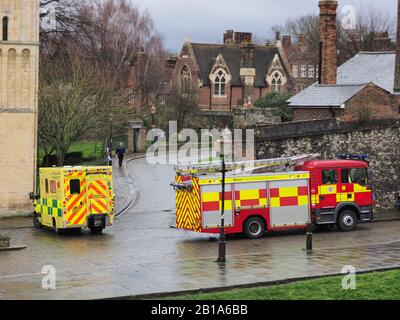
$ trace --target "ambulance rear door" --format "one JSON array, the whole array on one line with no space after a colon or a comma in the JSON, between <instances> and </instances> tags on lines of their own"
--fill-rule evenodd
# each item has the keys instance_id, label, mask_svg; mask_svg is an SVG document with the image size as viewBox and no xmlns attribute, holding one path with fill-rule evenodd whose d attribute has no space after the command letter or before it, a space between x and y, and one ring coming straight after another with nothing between
<instances>
[{"instance_id":1,"label":"ambulance rear door","mask_svg":"<svg viewBox=\"0 0 400 320\"><path fill-rule=\"evenodd\" d=\"M110 203L110 194L108 191L108 179L107 174L102 172L103 173L87 173L86 180L86 184L87 192L86 190L87 199L88 213L92 215L101 214L107 214L111 212Z\"/></svg>"}]
</instances>

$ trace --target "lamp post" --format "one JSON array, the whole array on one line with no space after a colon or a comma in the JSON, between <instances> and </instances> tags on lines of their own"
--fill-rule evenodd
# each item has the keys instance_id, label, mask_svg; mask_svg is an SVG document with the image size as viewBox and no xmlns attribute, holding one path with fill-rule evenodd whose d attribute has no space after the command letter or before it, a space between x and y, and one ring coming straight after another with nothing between
<instances>
[{"instance_id":1,"label":"lamp post","mask_svg":"<svg viewBox=\"0 0 400 320\"><path fill-rule=\"evenodd\" d=\"M112 146L113 140L112 136L113 130L113 116L111 112L109 119L110 121L110 127L109 144L108 150L109 156L109 165L112 166Z\"/></svg>"},{"instance_id":2,"label":"lamp post","mask_svg":"<svg viewBox=\"0 0 400 320\"><path fill-rule=\"evenodd\" d=\"M150 111L152 115L152 129L155 129L155 114L157 110L154 104L152 104L152 108L151 106Z\"/></svg>"},{"instance_id":3,"label":"lamp post","mask_svg":"<svg viewBox=\"0 0 400 320\"><path fill-rule=\"evenodd\" d=\"M225 179L226 175L225 150L225 143L226 143L224 134L220 142L220 154L222 165L222 191L221 202L222 200L221 207L221 219L220 228L218 258L218 263L225 263L226 259L226 246L225 223L225 195L226 183Z\"/></svg>"}]
</instances>

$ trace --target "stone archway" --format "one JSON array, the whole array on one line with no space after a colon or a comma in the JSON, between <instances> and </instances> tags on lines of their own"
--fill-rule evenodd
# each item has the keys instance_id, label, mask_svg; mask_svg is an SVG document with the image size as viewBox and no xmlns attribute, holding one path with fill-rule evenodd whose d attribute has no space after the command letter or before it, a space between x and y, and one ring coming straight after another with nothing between
<instances>
[{"instance_id":1,"label":"stone archway","mask_svg":"<svg viewBox=\"0 0 400 320\"><path fill-rule=\"evenodd\" d=\"M145 147L146 131L143 125L143 121L138 119L130 122L129 125L127 132L128 138L128 150L132 152L133 153L141 153L145 152Z\"/></svg>"}]
</instances>

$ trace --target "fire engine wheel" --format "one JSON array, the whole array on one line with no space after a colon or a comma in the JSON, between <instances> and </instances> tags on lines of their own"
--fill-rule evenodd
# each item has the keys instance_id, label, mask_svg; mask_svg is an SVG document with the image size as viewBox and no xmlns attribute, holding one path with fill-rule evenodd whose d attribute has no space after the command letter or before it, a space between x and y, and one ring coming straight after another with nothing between
<instances>
[{"instance_id":1,"label":"fire engine wheel","mask_svg":"<svg viewBox=\"0 0 400 320\"><path fill-rule=\"evenodd\" d=\"M34 211L33 218L33 224L35 228L39 229L43 228L43 226L40 222L39 219L39 215L35 212Z\"/></svg>"},{"instance_id":2,"label":"fire engine wheel","mask_svg":"<svg viewBox=\"0 0 400 320\"><path fill-rule=\"evenodd\" d=\"M340 213L338 220L338 226L340 230L345 231L354 231L357 225L358 221L358 220L357 216L355 212L351 210L345 210Z\"/></svg>"},{"instance_id":3,"label":"fire engine wheel","mask_svg":"<svg viewBox=\"0 0 400 320\"><path fill-rule=\"evenodd\" d=\"M244 227L244 231L246 235L249 239L258 239L260 238L264 235L265 231L265 225L264 221L260 218L256 217L252 217L246 221Z\"/></svg>"}]
</instances>

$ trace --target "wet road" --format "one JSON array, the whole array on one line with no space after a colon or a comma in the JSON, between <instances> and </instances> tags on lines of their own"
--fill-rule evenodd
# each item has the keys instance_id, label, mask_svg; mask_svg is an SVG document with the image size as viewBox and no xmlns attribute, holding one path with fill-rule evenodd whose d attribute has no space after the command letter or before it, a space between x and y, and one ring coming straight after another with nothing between
<instances>
[{"instance_id":1,"label":"wet road","mask_svg":"<svg viewBox=\"0 0 400 320\"><path fill-rule=\"evenodd\" d=\"M130 163L135 186L140 191L136 205L118 219L113 227L108 229L100 236L92 236L87 232L57 236L50 230L35 230L31 228L2 230L2 234L11 235L15 244L26 243L28 248L20 252L0 252L0 299L89 299L174 291L242 284L340 272L344 265L353 265L359 270L398 266L400 261L400 222L385 222L360 225L357 231L352 233L342 233L335 230L317 232L314 236L314 254L310 256L304 252L305 238L304 233L270 235L255 242L240 238L229 241L227 245L228 260L225 268L215 263L218 243L215 236L203 235L169 228L174 219L174 192L168 184L173 180L174 172L172 166L149 166L144 159ZM55 266L57 281L57 290L45 290L41 288L43 276L41 272L44 265Z\"/></svg>"}]
</instances>

